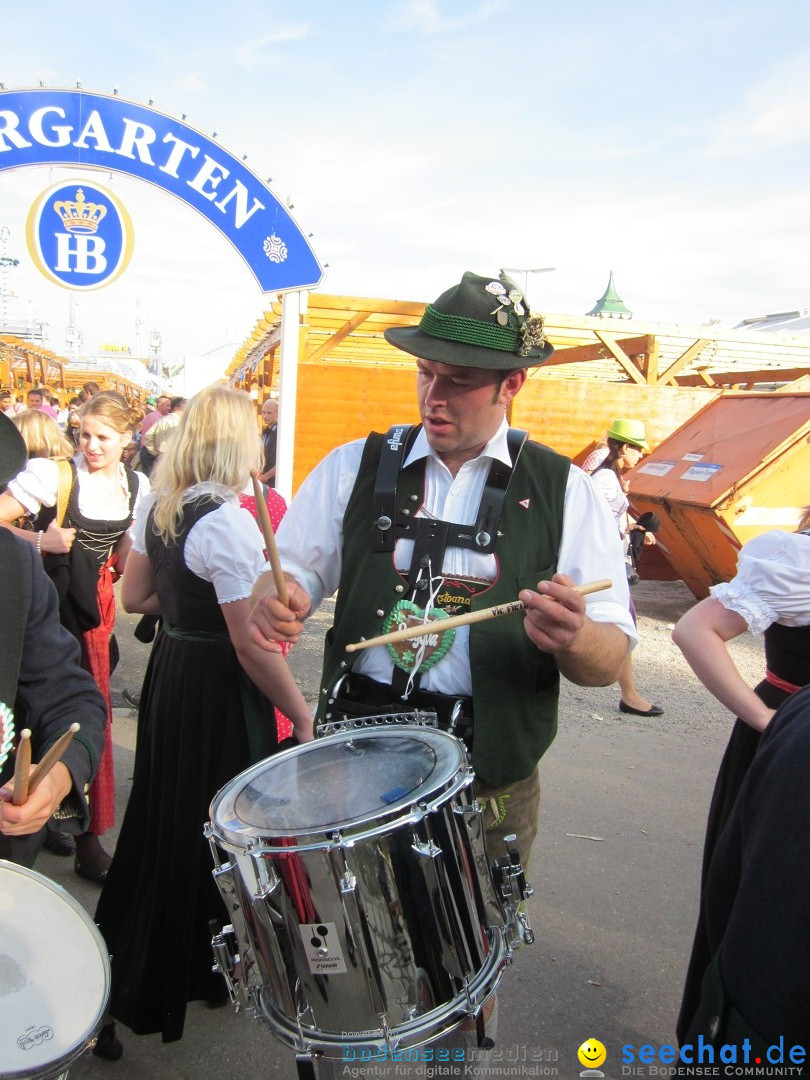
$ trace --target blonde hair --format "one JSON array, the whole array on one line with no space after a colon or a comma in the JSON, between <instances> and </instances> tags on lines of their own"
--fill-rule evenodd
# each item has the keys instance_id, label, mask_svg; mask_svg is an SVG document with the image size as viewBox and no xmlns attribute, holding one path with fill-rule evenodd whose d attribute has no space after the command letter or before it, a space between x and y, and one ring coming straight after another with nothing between
<instances>
[{"instance_id":1,"label":"blonde hair","mask_svg":"<svg viewBox=\"0 0 810 1080\"><path fill-rule=\"evenodd\" d=\"M80 422L86 417L96 417L122 435L131 434L134 426L132 412L126 398L118 392L113 390L104 390L89 398L82 404L76 412Z\"/></svg>"},{"instance_id":2,"label":"blonde hair","mask_svg":"<svg viewBox=\"0 0 810 1080\"><path fill-rule=\"evenodd\" d=\"M20 431L26 445L29 458L45 458L55 460L68 460L75 454L75 448L54 419L47 414L38 410L28 410L10 417Z\"/></svg>"},{"instance_id":3,"label":"blonde hair","mask_svg":"<svg viewBox=\"0 0 810 1080\"><path fill-rule=\"evenodd\" d=\"M258 432L252 403L247 395L220 385L214 385L201 391L188 402L173 436L158 459L152 474L152 485L155 492L154 529L166 544L177 539L182 515L184 493L191 486L205 482L217 483L237 494L243 490L251 471L259 467L261 455L261 442Z\"/></svg>"},{"instance_id":4,"label":"blonde hair","mask_svg":"<svg viewBox=\"0 0 810 1080\"><path fill-rule=\"evenodd\" d=\"M810 504L806 507L805 507L796 530L798 532L802 532L810 530Z\"/></svg>"}]
</instances>

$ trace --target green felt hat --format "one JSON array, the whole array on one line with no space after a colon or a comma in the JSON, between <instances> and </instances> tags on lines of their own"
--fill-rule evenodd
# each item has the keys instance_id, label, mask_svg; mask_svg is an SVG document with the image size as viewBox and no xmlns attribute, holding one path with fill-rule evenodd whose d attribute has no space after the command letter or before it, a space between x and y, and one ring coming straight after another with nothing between
<instances>
[{"instance_id":1,"label":"green felt hat","mask_svg":"<svg viewBox=\"0 0 810 1080\"><path fill-rule=\"evenodd\" d=\"M420 358L463 367L506 370L543 364L555 351L545 338L543 317L530 315L521 291L504 273L496 278L465 272L460 283L447 290L432 304L428 305L418 326L389 328L383 333L387 341L398 348Z\"/></svg>"},{"instance_id":2,"label":"green felt hat","mask_svg":"<svg viewBox=\"0 0 810 1080\"><path fill-rule=\"evenodd\" d=\"M649 447L646 441L646 434L644 422L639 420L629 419L615 419L607 433L607 437L628 444L639 447L645 451L649 451Z\"/></svg>"},{"instance_id":3,"label":"green felt hat","mask_svg":"<svg viewBox=\"0 0 810 1080\"><path fill-rule=\"evenodd\" d=\"M0 411L0 487L4 486L22 471L26 463L27 453L25 442L20 432L16 426L4 413Z\"/></svg>"}]
</instances>

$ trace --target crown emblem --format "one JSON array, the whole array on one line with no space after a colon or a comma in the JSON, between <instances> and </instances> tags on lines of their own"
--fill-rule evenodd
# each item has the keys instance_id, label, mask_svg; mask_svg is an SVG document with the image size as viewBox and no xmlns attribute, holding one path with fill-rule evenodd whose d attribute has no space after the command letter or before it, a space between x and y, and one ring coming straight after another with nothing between
<instances>
[{"instance_id":1,"label":"crown emblem","mask_svg":"<svg viewBox=\"0 0 810 1080\"><path fill-rule=\"evenodd\" d=\"M100 204L86 202L83 190L79 188L76 193L76 201L60 200L54 203L53 209L58 214L65 229L72 233L95 233L101 221L107 213L106 207Z\"/></svg>"}]
</instances>

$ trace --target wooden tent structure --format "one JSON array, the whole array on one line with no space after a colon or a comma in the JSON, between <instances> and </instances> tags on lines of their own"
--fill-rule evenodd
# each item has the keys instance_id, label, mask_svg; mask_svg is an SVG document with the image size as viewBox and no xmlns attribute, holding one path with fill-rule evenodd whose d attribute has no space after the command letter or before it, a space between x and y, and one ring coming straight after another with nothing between
<instances>
[{"instance_id":1,"label":"wooden tent structure","mask_svg":"<svg viewBox=\"0 0 810 1080\"><path fill-rule=\"evenodd\" d=\"M532 436L579 461L592 449L615 416L638 416L646 421L650 444L654 447L725 389L767 391L789 386L810 376L810 340L779 334L705 326L690 327L631 319L607 320L595 316L546 315L546 333L557 351L542 367L530 369L530 378L514 404L512 422L529 430ZM299 334L294 489L323 454L345 440L417 418L413 389L413 358L390 346L382 337L386 327L418 324L426 304L399 300L310 293L302 309ZM226 373L232 385L258 390L259 401L278 388L281 302L273 302L238 351Z\"/></svg>"},{"instance_id":2,"label":"wooden tent structure","mask_svg":"<svg viewBox=\"0 0 810 1080\"><path fill-rule=\"evenodd\" d=\"M141 404L149 392L135 382L113 371L101 370L95 367L83 367L33 342L9 335L0 335L0 388L9 388L13 394L24 393L35 387L47 388L64 404L81 389L83 383L90 381L98 383L102 389L114 389L121 393L134 405Z\"/></svg>"}]
</instances>

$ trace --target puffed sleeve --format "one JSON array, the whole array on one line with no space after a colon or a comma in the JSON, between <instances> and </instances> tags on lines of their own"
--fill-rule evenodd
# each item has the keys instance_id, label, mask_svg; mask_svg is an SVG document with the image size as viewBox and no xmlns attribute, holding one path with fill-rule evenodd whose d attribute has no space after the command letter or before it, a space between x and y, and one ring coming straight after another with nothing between
<instances>
[{"instance_id":1,"label":"puffed sleeve","mask_svg":"<svg viewBox=\"0 0 810 1080\"><path fill-rule=\"evenodd\" d=\"M800 533L792 533L776 530L761 535L746 543L740 551L736 576L729 582L713 586L710 590L712 596L728 609L743 617L752 633L760 634L775 621L787 626L801 626L810 624L810 536Z\"/></svg>"},{"instance_id":2,"label":"puffed sleeve","mask_svg":"<svg viewBox=\"0 0 810 1080\"><path fill-rule=\"evenodd\" d=\"M33 458L28 461L25 469L8 484L8 492L33 515L38 514L42 507L51 507L56 504L59 480L58 462L43 458Z\"/></svg>"},{"instance_id":3,"label":"puffed sleeve","mask_svg":"<svg viewBox=\"0 0 810 1080\"><path fill-rule=\"evenodd\" d=\"M189 569L198 576L214 585L219 605L249 598L255 579L266 566L261 531L249 511L227 501L196 523L190 531L185 545L185 560Z\"/></svg>"}]
</instances>

